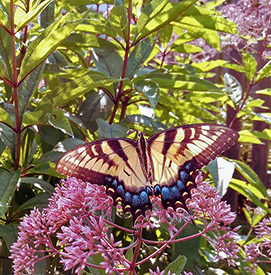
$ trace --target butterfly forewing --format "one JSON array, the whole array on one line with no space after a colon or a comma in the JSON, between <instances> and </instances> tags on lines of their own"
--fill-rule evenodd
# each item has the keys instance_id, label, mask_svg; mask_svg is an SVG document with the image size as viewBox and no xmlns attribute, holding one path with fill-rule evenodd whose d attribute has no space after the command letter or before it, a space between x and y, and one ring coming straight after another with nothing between
<instances>
[{"instance_id":1,"label":"butterfly forewing","mask_svg":"<svg viewBox=\"0 0 271 275\"><path fill-rule=\"evenodd\" d=\"M190 173L201 168L209 163L227 149L237 142L238 138L237 132L229 128L223 126L210 124L197 124L195 125L189 125L172 128L160 133L156 134L148 139L148 148L151 159L152 175L153 185L157 186L155 194L161 194L164 207L172 206L174 208L182 207L185 208L185 201L190 195L190 189L194 187Z\"/></svg>"}]
</instances>

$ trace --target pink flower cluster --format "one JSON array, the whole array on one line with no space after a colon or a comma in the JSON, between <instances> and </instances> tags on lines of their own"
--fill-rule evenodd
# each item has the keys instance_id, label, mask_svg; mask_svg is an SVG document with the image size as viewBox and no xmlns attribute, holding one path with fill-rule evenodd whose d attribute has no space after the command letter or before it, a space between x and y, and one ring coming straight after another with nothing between
<instances>
[{"instance_id":1,"label":"pink flower cluster","mask_svg":"<svg viewBox=\"0 0 271 275\"><path fill-rule=\"evenodd\" d=\"M205 237L216 249L218 258L229 259L234 259L238 251L236 244L236 230L231 231L228 225L235 219L235 215L230 210L229 205L221 201L221 197L217 193L208 183L202 181L202 177L198 176L196 180L198 188L193 190L191 198L188 203L188 208L194 213L192 217L185 211L174 211L170 209L164 209L159 198L153 198L153 210L146 213L146 217L139 217L133 229L124 228L110 221L113 202L112 198L106 195L104 187L90 184L73 178L68 178L62 186L58 186L47 207L42 212L37 209L32 210L21 222L17 241L12 245L11 256L15 275L33 274L36 263L57 255L65 270L72 270L78 275L87 267L102 269L108 274L117 273L122 275L125 270L135 272L135 268L162 252L165 247L172 242L179 242L201 236ZM165 241L155 241L142 239L142 229L158 227L166 224L169 229L170 239ZM196 219L203 220L204 228L197 234L178 239L178 235L187 224ZM124 247L122 241L115 241L115 237L109 229L113 226L137 237L129 246ZM139 262L138 255L142 243L156 245L160 248ZM206 235L207 231L225 232L215 239ZM126 258L127 251L134 249L133 260ZM176 225L183 220L186 221L181 229ZM158 269L150 274L165 274ZM101 260L94 261L95 257Z\"/></svg>"},{"instance_id":2,"label":"pink flower cluster","mask_svg":"<svg viewBox=\"0 0 271 275\"><path fill-rule=\"evenodd\" d=\"M249 242L248 244L244 246L244 250L246 255L245 260L249 265L246 269L252 274L256 274L258 266L258 264L262 263L265 264L271 264L271 218L264 218L258 225L256 229L255 230L257 240Z\"/></svg>"}]
</instances>

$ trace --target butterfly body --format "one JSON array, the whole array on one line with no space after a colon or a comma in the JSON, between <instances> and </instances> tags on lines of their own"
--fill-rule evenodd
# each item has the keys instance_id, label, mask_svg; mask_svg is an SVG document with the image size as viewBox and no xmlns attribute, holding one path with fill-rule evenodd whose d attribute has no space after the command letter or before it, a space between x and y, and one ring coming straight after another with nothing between
<instances>
[{"instance_id":1,"label":"butterfly body","mask_svg":"<svg viewBox=\"0 0 271 275\"><path fill-rule=\"evenodd\" d=\"M160 196L164 208L172 207L175 210L179 208L186 208L186 201L190 196L191 189L196 187L190 174L206 165L239 140L237 132L229 128L223 126L210 124L196 124L194 125L188 125L171 128L156 134L147 139L140 132L138 140L134 140L123 138L114 138L99 140L81 145L67 152L58 162L56 168L59 173L80 179L94 184L105 185L107 192L113 199L115 203L121 202L125 212L131 212L134 220L140 215L144 215L147 210L153 208L149 197L156 196Z\"/></svg>"}]
</instances>

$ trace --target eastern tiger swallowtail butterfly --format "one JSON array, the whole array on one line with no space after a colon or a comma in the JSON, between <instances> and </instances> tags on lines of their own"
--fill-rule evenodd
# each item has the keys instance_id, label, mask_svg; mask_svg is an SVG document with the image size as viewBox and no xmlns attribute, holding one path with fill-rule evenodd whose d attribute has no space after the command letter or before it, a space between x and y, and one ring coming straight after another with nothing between
<instances>
[{"instance_id":1,"label":"eastern tiger swallowtail butterfly","mask_svg":"<svg viewBox=\"0 0 271 275\"><path fill-rule=\"evenodd\" d=\"M93 184L105 185L108 193L113 199L116 205L120 200L125 212L131 212L134 222L139 215L145 215L145 211L152 208L150 197L154 195L161 197L162 204L164 208L172 207L175 210L179 208L186 209L186 201L190 196L190 190L195 187L191 173L201 168L209 163L219 155L237 142L238 138L238 133L234 130L223 126L211 124L197 124L193 125L188 125L171 128L156 134L146 139L142 133L139 134L139 138L135 141L127 138L111 138L95 141L81 145L69 151L61 157L56 166L56 170L60 173L72 177L74 177Z\"/></svg>"}]
</instances>

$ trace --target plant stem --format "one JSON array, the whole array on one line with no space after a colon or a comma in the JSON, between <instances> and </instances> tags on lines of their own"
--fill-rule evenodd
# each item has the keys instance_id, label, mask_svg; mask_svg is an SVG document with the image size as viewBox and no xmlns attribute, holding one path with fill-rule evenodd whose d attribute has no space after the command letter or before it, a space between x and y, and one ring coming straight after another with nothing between
<instances>
[{"instance_id":1,"label":"plant stem","mask_svg":"<svg viewBox=\"0 0 271 275\"><path fill-rule=\"evenodd\" d=\"M14 14L14 5L13 0L11 0L10 3L10 10L11 30L11 47L12 53L13 73L13 89L12 98L14 106L15 120L16 143L16 148L14 166L14 170L17 170L19 167L20 154L21 140L21 125L19 109L18 94L18 78L17 69L16 54L15 39L15 35Z\"/></svg>"}]
</instances>

